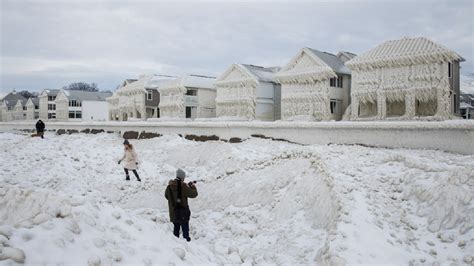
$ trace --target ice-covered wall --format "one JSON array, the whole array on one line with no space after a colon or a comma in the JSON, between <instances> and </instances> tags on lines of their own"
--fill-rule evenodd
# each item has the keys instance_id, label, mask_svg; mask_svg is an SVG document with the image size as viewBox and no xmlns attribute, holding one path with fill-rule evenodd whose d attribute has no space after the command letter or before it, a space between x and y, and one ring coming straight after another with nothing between
<instances>
[{"instance_id":1,"label":"ice-covered wall","mask_svg":"<svg viewBox=\"0 0 474 266\"><path fill-rule=\"evenodd\" d=\"M105 101L82 101L82 121L108 121L108 103Z\"/></svg>"},{"instance_id":2,"label":"ice-covered wall","mask_svg":"<svg viewBox=\"0 0 474 266\"><path fill-rule=\"evenodd\" d=\"M185 108L184 99L186 91L186 87L180 86L175 86L159 88L160 96L160 101L159 105L160 111L160 118L185 118Z\"/></svg>"},{"instance_id":3,"label":"ice-covered wall","mask_svg":"<svg viewBox=\"0 0 474 266\"><path fill-rule=\"evenodd\" d=\"M197 117L200 118L212 118L216 117L216 90L214 89L198 89L197 95L199 104L198 105L198 112Z\"/></svg>"},{"instance_id":4,"label":"ice-covered wall","mask_svg":"<svg viewBox=\"0 0 474 266\"><path fill-rule=\"evenodd\" d=\"M415 121L353 122L232 122L126 122L72 123L50 122L46 125L47 129L72 129L76 130L93 129L118 132L133 131L140 132L144 131L162 134L180 134L184 136L189 134L199 136L217 136L222 139L238 138L245 139L255 135L262 135L268 137L290 141L303 144L358 144L370 146L397 148L435 149L464 154L474 154L474 120L452 120L439 122ZM31 129L35 124L23 122L0 123L0 133L17 129Z\"/></svg>"}]
</instances>

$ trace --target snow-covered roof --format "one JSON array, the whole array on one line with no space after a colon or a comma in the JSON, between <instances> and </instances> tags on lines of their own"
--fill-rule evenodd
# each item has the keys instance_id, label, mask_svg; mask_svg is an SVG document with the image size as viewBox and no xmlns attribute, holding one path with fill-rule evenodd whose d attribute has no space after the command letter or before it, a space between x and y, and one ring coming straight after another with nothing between
<instances>
[{"instance_id":1,"label":"snow-covered roof","mask_svg":"<svg viewBox=\"0 0 474 266\"><path fill-rule=\"evenodd\" d=\"M349 58L353 57L353 53L345 52L341 53L337 56L333 54L306 47L299 51L297 55L294 57L276 74L276 78L282 83L289 82L309 82L328 79L335 77L339 74L351 74L350 69L345 66L341 54Z\"/></svg>"},{"instance_id":2,"label":"snow-covered roof","mask_svg":"<svg viewBox=\"0 0 474 266\"><path fill-rule=\"evenodd\" d=\"M136 80L128 79L124 81L122 87L120 87L117 91L118 93L134 91L141 91L144 93L146 92L145 89L146 84L153 78L153 75L142 75Z\"/></svg>"},{"instance_id":3,"label":"snow-covered roof","mask_svg":"<svg viewBox=\"0 0 474 266\"><path fill-rule=\"evenodd\" d=\"M168 82L177 78L177 77L165 75L152 75L154 76L150 79L148 81L145 85L145 88L150 89L156 89Z\"/></svg>"},{"instance_id":4,"label":"snow-covered roof","mask_svg":"<svg viewBox=\"0 0 474 266\"><path fill-rule=\"evenodd\" d=\"M27 101L27 98L26 98L20 94L19 94L14 91L4 96L3 101L6 105L8 108L12 108L16 105L19 100L23 106L24 105L25 105Z\"/></svg>"},{"instance_id":5,"label":"snow-covered roof","mask_svg":"<svg viewBox=\"0 0 474 266\"><path fill-rule=\"evenodd\" d=\"M68 100L85 101L105 101L106 98L111 96L113 94L110 92L95 92L76 90L63 90Z\"/></svg>"},{"instance_id":6,"label":"snow-covered roof","mask_svg":"<svg viewBox=\"0 0 474 266\"><path fill-rule=\"evenodd\" d=\"M189 74L190 75L185 75L173 80L171 80L163 84L158 88L162 89L166 89L180 87L204 88L207 89L214 89L214 88L213 84L216 78L214 77L205 76Z\"/></svg>"},{"instance_id":7,"label":"snow-covered roof","mask_svg":"<svg viewBox=\"0 0 474 266\"><path fill-rule=\"evenodd\" d=\"M249 64L238 64L248 71L260 81L269 82L275 82L274 74L282 68L278 67L266 67Z\"/></svg>"},{"instance_id":8,"label":"snow-covered roof","mask_svg":"<svg viewBox=\"0 0 474 266\"><path fill-rule=\"evenodd\" d=\"M58 89L46 89L42 92L44 92L49 96L57 96L57 94L58 94L60 90Z\"/></svg>"},{"instance_id":9,"label":"snow-covered roof","mask_svg":"<svg viewBox=\"0 0 474 266\"><path fill-rule=\"evenodd\" d=\"M424 37L418 37L414 38L405 38L397 40L393 40L387 41L345 63L350 68L378 67L389 66L397 66L436 62L465 61L460 55Z\"/></svg>"}]
</instances>

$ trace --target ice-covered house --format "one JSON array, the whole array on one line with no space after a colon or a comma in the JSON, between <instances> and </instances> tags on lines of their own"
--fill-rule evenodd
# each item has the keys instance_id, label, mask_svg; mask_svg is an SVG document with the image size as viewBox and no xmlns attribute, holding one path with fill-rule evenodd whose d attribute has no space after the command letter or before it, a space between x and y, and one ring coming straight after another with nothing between
<instances>
[{"instance_id":1,"label":"ice-covered house","mask_svg":"<svg viewBox=\"0 0 474 266\"><path fill-rule=\"evenodd\" d=\"M217 90L216 105L217 117L222 119L243 120L264 120L271 121L280 119L280 85L275 80L274 76L280 67L265 68L260 66L243 64L233 64L218 78L214 84Z\"/></svg>"},{"instance_id":2,"label":"ice-covered house","mask_svg":"<svg viewBox=\"0 0 474 266\"><path fill-rule=\"evenodd\" d=\"M162 118L181 119L188 118L192 119L199 118L212 118L216 117L216 91L213 85L215 77L202 76L198 75L185 75L159 86L158 90L160 94L160 104L159 102L160 113Z\"/></svg>"},{"instance_id":3,"label":"ice-covered house","mask_svg":"<svg viewBox=\"0 0 474 266\"><path fill-rule=\"evenodd\" d=\"M159 108L160 96L158 89L159 86L175 78L175 77L163 75L142 75L137 79L128 79L123 82L117 91L114 92L112 96L107 99L109 112L109 120L125 121L132 119L146 120L148 118L156 118L160 117L160 112Z\"/></svg>"},{"instance_id":4,"label":"ice-covered house","mask_svg":"<svg viewBox=\"0 0 474 266\"><path fill-rule=\"evenodd\" d=\"M55 100L56 106L56 119L60 121L108 121L108 111L106 99L113 94L109 92L97 92L77 90L68 90L60 89Z\"/></svg>"},{"instance_id":5,"label":"ice-covered house","mask_svg":"<svg viewBox=\"0 0 474 266\"><path fill-rule=\"evenodd\" d=\"M55 102L57 94L59 93L59 89L47 89L42 91L38 98L39 98L39 118L43 120L56 119L56 102Z\"/></svg>"},{"instance_id":6,"label":"ice-covered house","mask_svg":"<svg viewBox=\"0 0 474 266\"><path fill-rule=\"evenodd\" d=\"M26 104L29 100L20 94L18 94L14 89L12 92L4 96L0 104L1 121L6 122L16 120L27 120L27 108Z\"/></svg>"},{"instance_id":7,"label":"ice-covered house","mask_svg":"<svg viewBox=\"0 0 474 266\"><path fill-rule=\"evenodd\" d=\"M346 64L352 71L351 112L351 120L413 119L426 118L441 119L447 119L459 113L459 63L464 60L460 55L424 37L406 38L388 41L350 60Z\"/></svg>"},{"instance_id":8,"label":"ice-covered house","mask_svg":"<svg viewBox=\"0 0 474 266\"><path fill-rule=\"evenodd\" d=\"M26 119L29 120L34 120L39 118L39 98L35 97L36 98L29 98L26 104Z\"/></svg>"},{"instance_id":9,"label":"ice-covered house","mask_svg":"<svg viewBox=\"0 0 474 266\"><path fill-rule=\"evenodd\" d=\"M340 120L350 101L351 73L349 69L343 63L351 59L356 55L348 52L340 52L336 55L308 48L303 48L299 53L286 64L275 76L277 80L281 83L281 109L282 119L287 120L301 119L308 120Z\"/></svg>"}]
</instances>

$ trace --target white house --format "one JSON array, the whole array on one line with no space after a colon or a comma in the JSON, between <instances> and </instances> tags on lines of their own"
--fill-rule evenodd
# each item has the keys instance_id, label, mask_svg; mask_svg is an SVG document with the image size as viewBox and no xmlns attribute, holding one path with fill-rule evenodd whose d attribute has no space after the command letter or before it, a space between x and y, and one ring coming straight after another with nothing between
<instances>
[{"instance_id":1,"label":"white house","mask_svg":"<svg viewBox=\"0 0 474 266\"><path fill-rule=\"evenodd\" d=\"M345 64L352 70L351 113L351 120L415 119L447 119L455 115L459 115L459 63L465 60L454 52L424 37L406 38L388 41L350 60Z\"/></svg>"},{"instance_id":2,"label":"white house","mask_svg":"<svg viewBox=\"0 0 474 266\"><path fill-rule=\"evenodd\" d=\"M233 64L218 78L214 84L217 90L216 105L217 117L223 119L252 120L264 120L271 121L280 119L280 85L275 81L274 74L280 69L277 67L266 68L260 66L241 64Z\"/></svg>"},{"instance_id":3,"label":"white house","mask_svg":"<svg viewBox=\"0 0 474 266\"><path fill-rule=\"evenodd\" d=\"M161 117L164 118L188 118L192 119L199 118L212 118L216 117L216 105L215 101L216 95L216 91L213 85L215 78L211 77L196 75L185 75L177 79L168 82L159 87L158 90L160 94L160 101L159 105Z\"/></svg>"},{"instance_id":4,"label":"white house","mask_svg":"<svg viewBox=\"0 0 474 266\"><path fill-rule=\"evenodd\" d=\"M163 84L175 78L175 77L163 75L142 75L137 79L128 79L124 81L118 90L114 92L112 96L107 99L110 120L123 121L129 120L129 118L145 120L148 118L155 118L160 117L160 112L159 108L160 96L158 92L158 87Z\"/></svg>"},{"instance_id":5,"label":"white house","mask_svg":"<svg viewBox=\"0 0 474 266\"><path fill-rule=\"evenodd\" d=\"M4 96L0 101L0 121L5 121L24 120L33 120L39 117L39 98L26 98L14 90L12 92Z\"/></svg>"},{"instance_id":6,"label":"white house","mask_svg":"<svg viewBox=\"0 0 474 266\"><path fill-rule=\"evenodd\" d=\"M39 98L39 115L40 119L45 120L56 119L56 102L55 102L57 94L59 93L59 89L47 89L42 91L38 98Z\"/></svg>"},{"instance_id":7,"label":"white house","mask_svg":"<svg viewBox=\"0 0 474 266\"><path fill-rule=\"evenodd\" d=\"M350 101L351 73L349 69L344 65L344 62L354 57L354 54L347 52L340 52L336 55L308 48L303 48L299 53L286 64L274 77L281 83L282 98L281 99L282 119L287 120L301 119L308 120L340 120Z\"/></svg>"},{"instance_id":8,"label":"white house","mask_svg":"<svg viewBox=\"0 0 474 266\"><path fill-rule=\"evenodd\" d=\"M60 121L108 121L108 111L106 99L113 94L109 92L96 92L76 90L68 90L60 89L55 100L56 106L56 119Z\"/></svg>"}]
</instances>

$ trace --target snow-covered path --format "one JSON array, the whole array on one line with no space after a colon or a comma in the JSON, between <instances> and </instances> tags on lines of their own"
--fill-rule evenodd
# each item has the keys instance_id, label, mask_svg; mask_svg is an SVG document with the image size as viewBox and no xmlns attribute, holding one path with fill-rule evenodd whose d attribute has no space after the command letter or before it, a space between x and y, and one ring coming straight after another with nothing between
<instances>
[{"instance_id":1,"label":"snow-covered path","mask_svg":"<svg viewBox=\"0 0 474 266\"><path fill-rule=\"evenodd\" d=\"M193 142L174 136L132 141L141 159L139 172L144 182L125 182L122 168L116 162L122 154L122 138L114 134L46 136L44 140L23 135L0 133L0 257L21 256L20 250L24 251L27 264L52 263L105 265L118 263L131 264L245 263L308 264L329 262L340 263L386 263L399 264L431 262L447 262L470 263L474 252L474 156L465 156L436 151L396 149L379 149L356 146L305 146L259 139L251 139L239 144L216 142ZM164 193L165 186L178 167L185 169L189 180L198 180L199 197L190 201L192 213L190 243L172 237Z\"/></svg>"}]
</instances>

